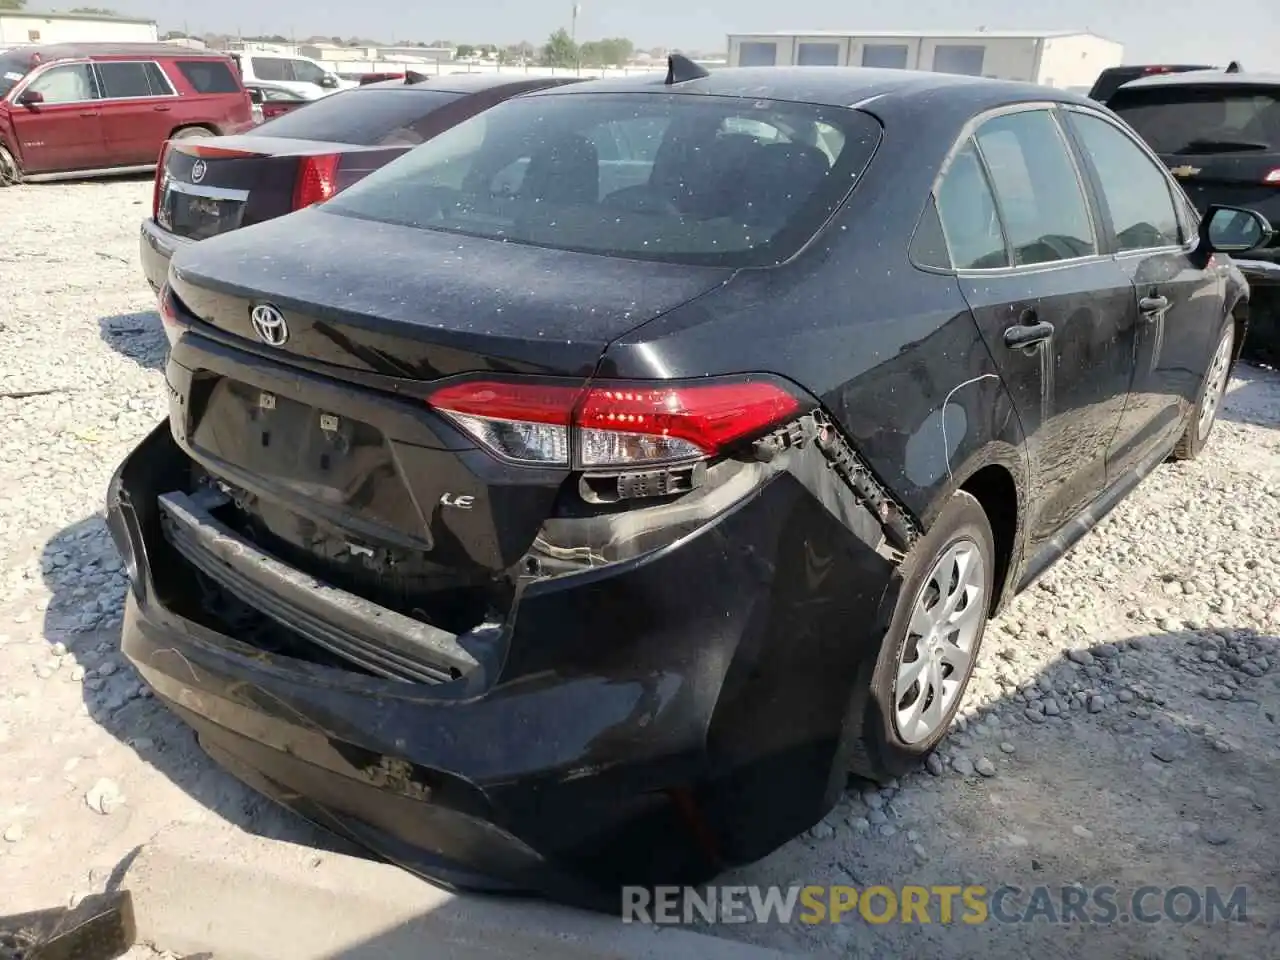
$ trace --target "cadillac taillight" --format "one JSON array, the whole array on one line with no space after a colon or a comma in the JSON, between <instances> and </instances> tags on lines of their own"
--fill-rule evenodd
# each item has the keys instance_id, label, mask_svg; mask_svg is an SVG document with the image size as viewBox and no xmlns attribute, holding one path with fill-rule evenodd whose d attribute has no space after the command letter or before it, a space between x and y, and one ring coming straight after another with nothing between
<instances>
[{"instance_id":1,"label":"cadillac taillight","mask_svg":"<svg viewBox=\"0 0 1280 960\"><path fill-rule=\"evenodd\" d=\"M160 149L153 188L152 219L158 219L163 192L163 184L166 173L166 164L172 141L166 139Z\"/></svg>"},{"instance_id":2,"label":"cadillac taillight","mask_svg":"<svg viewBox=\"0 0 1280 960\"><path fill-rule=\"evenodd\" d=\"M329 199L337 192L337 173L341 154L308 156L300 158L292 205L292 210L298 210Z\"/></svg>"}]
</instances>

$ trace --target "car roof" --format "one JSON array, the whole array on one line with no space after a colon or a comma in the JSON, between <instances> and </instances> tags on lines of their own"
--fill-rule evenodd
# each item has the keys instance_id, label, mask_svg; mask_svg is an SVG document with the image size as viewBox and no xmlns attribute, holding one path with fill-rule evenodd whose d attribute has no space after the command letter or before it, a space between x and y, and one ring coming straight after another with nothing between
<instances>
[{"instance_id":1,"label":"car roof","mask_svg":"<svg viewBox=\"0 0 1280 960\"><path fill-rule=\"evenodd\" d=\"M589 80L563 88L533 92L529 96L600 93L642 92L771 99L840 107L864 104L873 99L881 102L958 93L971 105L990 101L991 105L1034 100L1050 100L1097 106L1096 102L1076 93L1027 83L922 71L853 67L773 67L720 68L706 76L666 86L664 73L658 72L632 77Z\"/></svg>"},{"instance_id":2,"label":"car roof","mask_svg":"<svg viewBox=\"0 0 1280 960\"><path fill-rule=\"evenodd\" d=\"M1177 73L1154 75L1131 81L1123 85L1120 89L1125 90L1161 87L1220 85L1224 86L1253 85L1280 86L1280 74L1229 72L1218 70L1199 70Z\"/></svg>"},{"instance_id":3,"label":"car roof","mask_svg":"<svg viewBox=\"0 0 1280 960\"><path fill-rule=\"evenodd\" d=\"M173 44L157 43L122 43L86 42L42 45L26 45L13 48L3 52L34 55L44 62L57 60L99 57L196 58L209 58L226 59L226 55L216 51L191 49Z\"/></svg>"},{"instance_id":4,"label":"car roof","mask_svg":"<svg viewBox=\"0 0 1280 960\"><path fill-rule=\"evenodd\" d=\"M481 92L503 86L524 84L561 86L580 82L578 77L547 77L531 76L514 73L464 73L453 75L426 75L427 79L409 84L404 79L392 79L366 84L354 89L361 90L392 89L397 88L409 90L430 90L464 94Z\"/></svg>"}]
</instances>

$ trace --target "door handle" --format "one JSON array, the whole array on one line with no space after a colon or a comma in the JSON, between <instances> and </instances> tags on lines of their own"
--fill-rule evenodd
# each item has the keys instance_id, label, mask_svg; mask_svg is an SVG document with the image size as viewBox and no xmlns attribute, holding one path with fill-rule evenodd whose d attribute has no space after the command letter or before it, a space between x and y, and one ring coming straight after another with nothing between
<instances>
[{"instance_id":1,"label":"door handle","mask_svg":"<svg viewBox=\"0 0 1280 960\"><path fill-rule=\"evenodd\" d=\"M1142 313L1147 314L1153 314L1168 308L1169 302L1167 297L1159 295L1154 295L1141 298L1139 302L1139 306Z\"/></svg>"},{"instance_id":2,"label":"door handle","mask_svg":"<svg viewBox=\"0 0 1280 960\"><path fill-rule=\"evenodd\" d=\"M100 116L100 111L92 110L87 111L81 111L79 116L86 117L95 117Z\"/></svg>"},{"instance_id":3,"label":"door handle","mask_svg":"<svg viewBox=\"0 0 1280 960\"><path fill-rule=\"evenodd\" d=\"M1019 324L1008 327L1004 332L1003 339L1005 346L1011 348L1026 348L1046 342L1052 337L1055 329L1053 324L1047 321L1040 321L1035 323Z\"/></svg>"},{"instance_id":4,"label":"door handle","mask_svg":"<svg viewBox=\"0 0 1280 960\"><path fill-rule=\"evenodd\" d=\"M159 104L153 106L153 110L160 112L167 112L171 110L171 106L166 104Z\"/></svg>"}]
</instances>

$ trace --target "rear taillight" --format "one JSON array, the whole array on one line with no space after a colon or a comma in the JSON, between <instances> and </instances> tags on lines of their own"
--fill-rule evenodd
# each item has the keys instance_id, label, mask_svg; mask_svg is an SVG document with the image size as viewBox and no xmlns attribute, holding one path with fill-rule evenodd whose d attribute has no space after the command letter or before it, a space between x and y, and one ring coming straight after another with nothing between
<instances>
[{"instance_id":1,"label":"rear taillight","mask_svg":"<svg viewBox=\"0 0 1280 960\"><path fill-rule=\"evenodd\" d=\"M692 462L717 456L735 444L795 417L803 406L795 394L772 380L711 381L687 385L595 381L589 386L488 379L449 384L430 395L428 402L486 448L504 459L522 463L583 469L618 468Z\"/></svg>"},{"instance_id":2,"label":"rear taillight","mask_svg":"<svg viewBox=\"0 0 1280 960\"><path fill-rule=\"evenodd\" d=\"M327 155L307 156L300 159L293 197L292 209L298 210L329 199L336 193L337 170L341 155Z\"/></svg>"},{"instance_id":3,"label":"rear taillight","mask_svg":"<svg viewBox=\"0 0 1280 960\"><path fill-rule=\"evenodd\" d=\"M158 219L163 190L163 185L166 174L166 164L172 141L166 139L160 148L153 187L153 196L152 219Z\"/></svg>"},{"instance_id":4,"label":"rear taillight","mask_svg":"<svg viewBox=\"0 0 1280 960\"><path fill-rule=\"evenodd\" d=\"M1280 186L1280 168L1276 168L1267 173L1263 178L1263 184L1276 185Z\"/></svg>"},{"instance_id":5,"label":"rear taillight","mask_svg":"<svg viewBox=\"0 0 1280 960\"><path fill-rule=\"evenodd\" d=\"M171 345L176 341L181 332L182 325L179 319L173 295L169 286L166 282L161 288L158 297L158 311L161 318L164 331Z\"/></svg>"}]
</instances>

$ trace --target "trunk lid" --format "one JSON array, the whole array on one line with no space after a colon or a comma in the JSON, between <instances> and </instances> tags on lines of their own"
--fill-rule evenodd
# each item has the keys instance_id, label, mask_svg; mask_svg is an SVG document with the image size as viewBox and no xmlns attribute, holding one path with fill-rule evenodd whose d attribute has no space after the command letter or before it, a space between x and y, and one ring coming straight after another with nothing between
<instances>
[{"instance_id":1,"label":"trunk lid","mask_svg":"<svg viewBox=\"0 0 1280 960\"><path fill-rule=\"evenodd\" d=\"M262 343L250 319L253 306L266 303L276 307L286 320L288 337L272 351L278 356L424 382L462 372L495 370L589 377L607 344L635 327L689 301L727 280L732 270L605 257L373 222L317 208L179 251L174 260L173 290L194 317L240 339Z\"/></svg>"},{"instance_id":2,"label":"trunk lid","mask_svg":"<svg viewBox=\"0 0 1280 960\"><path fill-rule=\"evenodd\" d=\"M245 135L170 141L158 177L154 215L159 226L186 239L201 240L283 215L295 209L297 187L308 161L319 162L331 176L331 193L337 193L405 151L403 147L365 147L339 143Z\"/></svg>"},{"instance_id":3,"label":"trunk lid","mask_svg":"<svg viewBox=\"0 0 1280 960\"><path fill-rule=\"evenodd\" d=\"M413 396L415 384L462 372L488 370L589 378L609 341L720 284L731 274L725 269L612 259L375 223L329 213L320 207L192 245L177 252L171 276L176 312L192 331L176 339L168 369L175 438L232 498L218 518L262 549L325 582L455 633L507 610L514 578L507 574L529 550L570 474L567 465L515 466L494 459L443 415ZM256 336L249 317L254 304L275 305L290 328L286 341L271 348Z\"/></svg>"}]
</instances>

